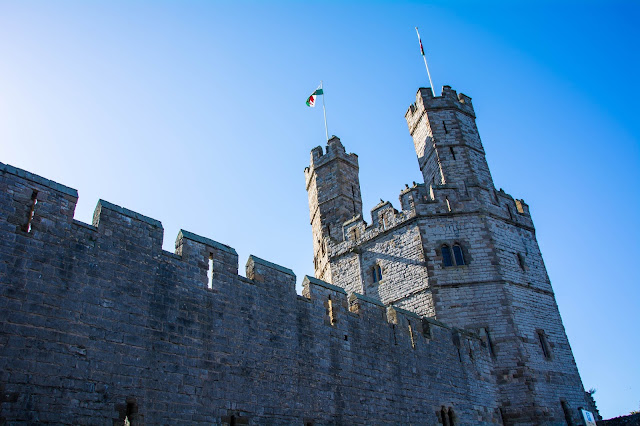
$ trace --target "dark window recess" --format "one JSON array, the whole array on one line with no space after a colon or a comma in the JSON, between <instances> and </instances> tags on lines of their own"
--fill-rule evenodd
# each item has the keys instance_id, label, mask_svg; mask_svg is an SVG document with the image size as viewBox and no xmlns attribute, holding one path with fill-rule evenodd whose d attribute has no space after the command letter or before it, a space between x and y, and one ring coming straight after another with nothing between
<instances>
[{"instance_id":1,"label":"dark window recess","mask_svg":"<svg viewBox=\"0 0 640 426\"><path fill-rule=\"evenodd\" d=\"M486 337L486 342L491 356L495 357L495 351L492 339L491 338L488 328L484 328L484 333Z\"/></svg>"},{"instance_id":2,"label":"dark window recess","mask_svg":"<svg viewBox=\"0 0 640 426\"><path fill-rule=\"evenodd\" d=\"M376 283L382 280L382 270L380 266L381 265L376 264L372 269L372 273L373 283Z\"/></svg>"},{"instance_id":3,"label":"dark window recess","mask_svg":"<svg viewBox=\"0 0 640 426\"><path fill-rule=\"evenodd\" d=\"M450 426L454 426L455 424L455 414L453 410L454 409L450 407L448 411L448 415L449 423Z\"/></svg>"},{"instance_id":4,"label":"dark window recess","mask_svg":"<svg viewBox=\"0 0 640 426\"><path fill-rule=\"evenodd\" d=\"M31 197L31 204L28 215L26 223L22 226L22 230L25 232L31 232L32 227L32 223L34 216L36 206L38 202L37 198L38 192L39 191L33 190Z\"/></svg>"},{"instance_id":5,"label":"dark window recess","mask_svg":"<svg viewBox=\"0 0 640 426\"><path fill-rule=\"evenodd\" d=\"M543 330L538 330L537 333L538 338L543 354L546 359L550 359L551 358L551 354L550 349L547 338Z\"/></svg>"},{"instance_id":6,"label":"dark window recess","mask_svg":"<svg viewBox=\"0 0 640 426\"><path fill-rule=\"evenodd\" d=\"M448 134L448 131L445 121L442 121L443 126L445 131L445 134Z\"/></svg>"},{"instance_id":7,"label":"dark window recess","mask_svg":"<svg viewBox=\"0 0 640 426\"><path fill-rule=\"evenodd\" d=\"M461 266L465 265L465 262L463 252L461 247L459 244L455 244L454 246L453 244L453 252L455 260L457 266Z\"/></svg>"},{"instance_id":8,"label":"dark window recess","mask_svg":"<svg viewBox=\"0 0 640 426\"><path fill-rule=\"evenodd\" d=\"M561 399L561 404L565 419L566 422L568 426L573 426L574 424L573 420L571 416L571 412L568 405L566 401L562 400Z\"/></svg>"},{"instance_id":9,"label":"dark window recess","mask_svg":"<svg viewBox=\"0 0 640 426\"><path fill-rule=\"evenodd\" d=\"M430 339L431 339L431 331L430 324L426 319L422 319L422 332L424 337Z\"/></svg>"},{"instance_id":10,"label":"dark window recess","mask_svg":"<svg viewBox=\"0 0 640 426\"><path fill-rule=\"evenodd\" d=\"M444 244L441 248L443 265L444 267L448 267L453 266L453 262L451 253L450 249L448 245Z\"/></svg>"},{"instance_id":11,"label":"dark window recess","mask_svg":"<svg viewBox=\"0 0 640 426\"><path fill-rule=\"evenodd\" d=\"M502 424L503 425L507 425L506 419L505 416L505 412L503 408L500 407L498 408Z\"/></svg>"},{"instance_id":12,"label":"dark window recess","mask_svg":"<svg viewBox=\"0 0 640 426\"><path fill-rule=\"evenodd\" d=\"M517 253L518 264L523 271L526 269L525 257L521 253Z\"/></svg>"},{"instance_id":13,"label":"dark window recess","mask_svg":"<svg viewBox=\"0 0 640 426\"><path fill-rule=\"evenodd\" d=\"M456 160L456 157L453 147L450 147L450 152L454 161Z\"/></svg>"}]
</instances>

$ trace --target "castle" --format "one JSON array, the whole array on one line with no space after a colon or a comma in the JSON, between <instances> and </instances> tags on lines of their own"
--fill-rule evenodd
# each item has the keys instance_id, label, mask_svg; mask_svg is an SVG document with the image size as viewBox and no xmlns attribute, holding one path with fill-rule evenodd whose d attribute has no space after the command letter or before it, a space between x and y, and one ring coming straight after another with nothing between
<instances>
[{"instance_id":1,"label":"castle","mask_svg":"<svg viewBox=\"0 0 640 426\"><path fill-rule=\"evenodd\" d=\"M161 222L100 199L91 226L73 219L78 191L0 162L0 423L111 424L323 425L338 424L438 425L489 424L582 424L580 409L594 409L584 391L540 252L527 204L495 189L476 126L472 99L445 86L440 97L422 88L406 116L425 183L405 188L400 195L400 212L386 201L372 208L370 225L363 220L356 154L347 154L338 137L330 138L325 152L320 146L312 150L310 166L305 169L314 247L315 277L305 276L302 295L296 295L293 271L252 255L247 261L245 278L238 274L238 256L234 248L181 229L173 253L162 250L163 230Z\"/></svg>"}]
</instances>

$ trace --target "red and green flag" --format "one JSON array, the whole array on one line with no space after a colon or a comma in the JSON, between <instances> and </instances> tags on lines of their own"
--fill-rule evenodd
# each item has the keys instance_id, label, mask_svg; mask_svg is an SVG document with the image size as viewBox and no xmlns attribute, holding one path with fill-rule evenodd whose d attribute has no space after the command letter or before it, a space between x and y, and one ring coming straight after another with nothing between
<instances>
[{"instance_id":1,"label":"red and green flag","mask_svg":"<svg viewBox=\"0 0 640 426\"><path fill-rule=\"evenodd\" d=\"M315 107L316 100L317 96L323 95L323 89L321 84L308 98L306 101L306 105L310 107Z\"/></svg>"}]
</instances>

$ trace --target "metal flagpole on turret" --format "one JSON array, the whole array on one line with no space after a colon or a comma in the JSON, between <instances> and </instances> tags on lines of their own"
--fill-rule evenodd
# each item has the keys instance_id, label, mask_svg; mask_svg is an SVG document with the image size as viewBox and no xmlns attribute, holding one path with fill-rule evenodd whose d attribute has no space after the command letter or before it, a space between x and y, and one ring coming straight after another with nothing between
<instances>
[{"instance_id":1,"label":"metal flagpole on turret","mask_svg":"<svg viewBox=\"0 0 640 426\"><path fill-rule=\"evenodd\" d=\"M421 53L422 54L426 70L427 70L429 80L434 96L436 95L435 92L435 88L433 85L430 74L426 59L426 58L421 40L420 35L418 31L418 27L415 27L416 31L419 41Z\"/></svg>"},{"instance_id":2,"label":"metal flagpole on turret","mask_svg":"<svg viewBox=\"0 0 640 426\"><path fill-rule=\"evenodd\" d=\"M322 89L323 109L324 116L325 132L326 137L327 141L329 140L328 135L327 121L326 114L325 101L325 97L323 87L323 83L321 80L321 83L320 88Z\"/></svg>"}]
</instances>

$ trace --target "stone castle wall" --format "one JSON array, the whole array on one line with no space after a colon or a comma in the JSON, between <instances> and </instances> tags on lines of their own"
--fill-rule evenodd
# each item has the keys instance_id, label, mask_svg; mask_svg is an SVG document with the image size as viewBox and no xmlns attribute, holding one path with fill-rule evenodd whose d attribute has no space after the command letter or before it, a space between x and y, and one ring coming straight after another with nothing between
<instances>
[{"instance_id":1,"label":"stone castle wall","mask_svg":"<svg viewBox=\"0 0 640 426\"><path fill-rule=\"evenodd\" d=\"M123 424L126 417L132 424L266 424L282 425L365 424L441 424L443 412L460 424L500 424L495 379L491 373L493 361L486 345L476 336L400 309L390 309L374 300L306 276L303 297L295 294L295 277L290 270L252 256L247 263L246 278L238 275L238 256L233 248L182 230L177 238L175 254L162 250L163 232L161 222L100 200L91 226L72 219L78 192L20 169L0 164L0 423ZM209 286L209 260L213 271Z\"/></svg>"}]
</instances>

